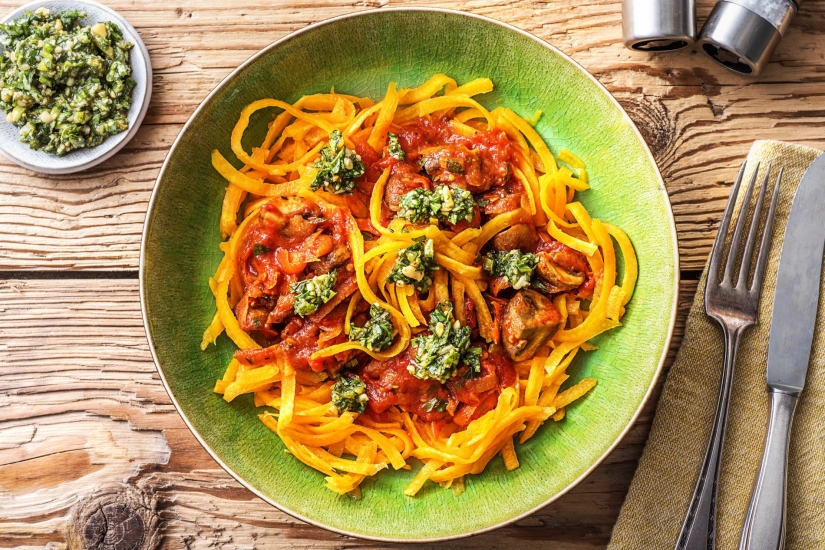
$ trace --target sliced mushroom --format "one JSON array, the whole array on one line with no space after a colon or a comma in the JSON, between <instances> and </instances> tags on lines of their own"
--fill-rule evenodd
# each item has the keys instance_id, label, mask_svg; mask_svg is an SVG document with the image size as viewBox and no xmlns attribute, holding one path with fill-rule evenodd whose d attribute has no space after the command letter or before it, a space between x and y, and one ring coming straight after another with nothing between
<instances>
[{"instance_id":1,"label":"sliced mushroom","mask_svg":"<svg viewBox=\"0 0 825 550\"><path fill-rule=\"evenodd\" d=\"M399 200L405 194L417 188L430 188L430 181L425 177L417 173L413 167L408 164L402 163L397 163L393 167L390 177L386 184L384 196L384 201L389 209L394 212L400 210Z\"/></svg>"},{"instance_id":2,"label":"sliced mushroom","mask_svg":"<svg viewBox=\"0 0 825 550\"><path fill-rule=\"evenodd\" d=\"M445 145L425 149L421 151L421 164L434 183L447 184L453 183L474 193L486 192L492 185L493 181L483 172L480 157L476 152L459 145Z\"/></svg>"},{"instance_id":3,"label":"sliced mushroom","mask_svg":"<svg viewBox=\"0 0 825 550\"><path fill-rule=\"evenodd\" d=\"M253 297L250 292L246 292L235 306L235 313L241 327L245 332L261 331L264 333L270 333L268 319L273 300L269 296Z\"/></svg>"},{"instance_id":4,"label":"sliced mushroom","mask_svg":"<svg viewBox=\"0 0 825 550\"><path fill-rule=\"evenodd\" d=\"M542 294L532 290L521 290L508 303L502 322L502 336L503 344L510 358L514 361L520 361L532 358L539 349L561 328L562 318L560 313L550 300Z\"/></svg>"},{"instance_id":5,"label":"sliced mushroom","mask_svg":"<svg viewBox=\"0 0 825 550\"><path fill-rule=\"evenodd\" d=\"M290 292L283 292L279 296L275 305L269 313L267 319L267 324L279 324L286 320L286 318L292 315L295 295Z\"/></svg>"},{"instance_id":6,"label":"sliced mushroom","mask_svg":"<svg viewBox=\"0 0 825 550\"><path fill-rule=\"evenodd\" d=\"M489 290L492 294L492 295L497 297L500 292L507 289L512 287L512 286L507 278L499 276L491 278L489 282Z\"/></svg>"},{"instance_id":7,"label":"sliced mushroom","mask_svg":"<svg viewBox=\"0 0 825 550\"><path fill-rule=\"evenodd\" d=\"M346 262L350 257L349 249L344 246L339 245L330 252L322 257L316 262L311 262L307 264L307 268L313 273L317 275L328 273Z\"/></svg>"},{"instance_id":8,"label":"sliced mushroom","mask_svg":"<svg viewBox=\"0 0 825 550\"><path fill-rule=\"evenodd\" d=\"M577 288L585 282L586 276L586 268L582 269L583 260L575 256L576 252L571 250L563 250L563 251L541 252L537 254L539 261L537 268L538 275L547 282L552 292L563 292Z\"/></svg>"},{"instance_id":9,"label":"sliced mushroom","mask_svg":"<svg viewBox=\"0 0 825 550\"><path fill-rule=\"evenodd\" d=\"M492 239L492 246L495 250L504 251L508 251L516 249L523 251L530 251L534 250L538 242L538 235L533 225L526 223L519 223L495 235Z\"/></svg>"},{"instance_id":10,"label":"sliced mushroom","mask_svg":"<svg viewBox=\"0 0 825 550\"><path fill-rule=\"evenodd\" d=\"M522 197L525 197L523 186L517 182L510 181L502 187L494 187L482 195L483 203L482 211L489 216L493 216L506 213L522 207Z\"/></svg>"},{"instance_id":11,"label":"sliced mushroom","mask_svg":"<svg viewBox=\"0 0 825 550\"><path fill-rule=\"evenodd\" d=\"M316 208L307 201L296 197L275 197L262 208L262 217L264 221L272 226L284 237L301 239L309 237L316 229L315 225L308 219L320 216Z\"/></svg>"}]
</instances>

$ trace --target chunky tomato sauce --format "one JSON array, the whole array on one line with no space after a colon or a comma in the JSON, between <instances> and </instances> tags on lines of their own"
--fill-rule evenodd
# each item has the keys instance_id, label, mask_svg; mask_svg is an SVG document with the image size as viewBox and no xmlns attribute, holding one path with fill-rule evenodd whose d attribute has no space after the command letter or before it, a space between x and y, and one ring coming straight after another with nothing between
<instances>
[{"instance_id":1,"label":"chunky tomato sauce","mask_svg":"<svg viewBox=\"0 0 825 550\"><path fill-rule=\"evenodd\" d=\"M260 221L249 230L239 254L239 259L244 280L247 285L276 285L279 274L301 274L309 262L326 255L338 247L345 247L349 239L345 230L347 222L346 214L338 208L325 213L308 201L294 198L287 200L274 200L261 207Z\"/></svg>"},{"instance_id":2,"label":"chunky tomato sauce","mask_svg":"<svg viewBox=\"0 0 825 550\"><path fill-rule=\"evenodd\" d=\"M314 352L349 339L342 329L349 299L358 288L349 247L350 215L336 207L320 206L302 198L275 197L261 208L259 219L249 227L238 253L243 293L234 309L241 327L261 343L263 349L238 351L234 356L245 365L260 365L273 362L278 352L297 370L337 373L345 363L356 360L355 370L364 382L369 399L367 412L377 419L396 406L427 421L442 423L451 420L461 427L495 407L502 388L516 385L518 378L512 362L504 353L483 351L480 373L471 373L466 365L444 384L432 379L419 379L411 374L415 351L412 347L386 361L372 360L366 353L351 351L313 360ZM476 203L471 220L462 219L457 225L444 222L444 229L455 232L479 227L492 217L521 208L526 199L523 185L510 173L515 150L503 130L480 131L472 137L463 136L446 117L426 117L395 130L405 155L404 161L374 150L364 140L351 140L366 169L357 181L355 192L344 200L357 201L365 212L378 177L388 168L390 172L382 202L381 223L387 225L399 209L399 198L417 188L432 190L436 185L453 184L472 192ZM564 277L583 277L583 283L569 291L580 298L591 296L595 279L584 256L543 234L537 237L530 220L524 220L533 233L515 231L500 240L515 239L513 248L536 254L546 253L549 268L560 270ZM289 287L306 279L335 271L334 297L304 318L293 313L295 298ZM492 316L493 349L501 349L503 319L508 305L495 288L484 293ZM471 340L479 342L475 302L466 296L462 324L471 328ZM379 235L368 218L358 216L356 223L363 234ZM352 317L362 327L369 306L361 300Z\"/></svg>"},{"instance_id":3,"label":"chunky tomato sauce","mask_svg":"<svg viewBox=\"0 0 825 550\"><path fill-rule=\"evenodd\" d=\"M282 331L280 347L284 352L289 363L297 370L306 370L310 369L316 372L326 371L337 372L341 364L347 361L353 354L352 352L339 354L335 357L320 358L313 360L311 356L318 348L320 339L324 339L327 346L347 341L347 337L342 330L346 307L338 306L329 314L319 319L303 319L297 316L293 316Z\"/></svg>"},{"instance_id":4,"label":"chunky tomato sauce","mask_svg":"<svg viewBox=\"0 0 825 550\"><path fill-rule=\"evenodd\" d=\"M499 129L481 132L472 137L466 137L458 133L450 121L443 118L422 118L415 123L404 127L398 134L399 141L406 153L406 162L423 169L434 183L448 183L455 184L474 193L480 193L486 191L492 187L504 185L509 178L510 169L509 164L513 155L510 142L505 133Z\"/></svg>"},{"instance_id":5,"label":"chunky tomato sauce","mask_svg":"<svg viewBox=\"0 0 825 550\"><path fill-rule=\"evenodd\" d=\"M398 137L409 162L420 162L435 182L450 182L476 193L485 191L491 187L503 185L509 177L509 163L513 155L510 142L505 133L499 129L481 132L472 137L466 137L458 133L447 117L419 119L416 123L406 126L399 132ZM451 172L443 160L448 158L457 159L462 166L462 173Z\"/></svg>"},{"instance_id":6,"label":"chunky tomato sauce","mask_svg":"<svg viewBox=\"0 0 825 550\"><path fill-rule=\"evenodd\" d=\"M514 366L506 356L496 353L484 353L481 362L481 373L472 376L465 365L445 385L433 380L423 380L415 377L408 370L413 367L414 355L409 348L401 354L386 361L372 360L358 371L370 399L368 405L370 411L379 415L393 406L397 406L428 421L440 421L452 418L458 423L463 421L465 426L470 420L477 418L494 406L502 388L515 385L517 376Z\"/></svg>"},{"instance_id":7,"label":"chunky tomato sauce","mask_svg":"<svg viewBox=\"0 0 825 550\"><path fill-rule=\"evenodd\" d=\"M403 162L387 154L380 156L364 141L353 140L356 152L360 155L365 165L365 173L359 181L358 190L368 198L371 194L374 183L387 167L391 170L382 205L381 223L387 224L398 210L398 200L405 194L417 188L431 189L437 184L455 184L476 194L502 186L506 186L506 191L498 193L507 197L505 201L492 196L494 204L488 209L476 207L472 220L446 225L451 230L460 231L469 227L480 227L483 213L494 215L518 208L524 191L520 183L511 179L509 163L513 157L512 147L505 133L498 129L479 133L469 138L458 133L446 117L436 118L426 117L398 130L398 139L406 155ZM484 195L485 203L490 203Z\"/></svg>"},{"instance_id":8,"label":"chunky tomato sauce","mask_svg":"<svg viewBox=\"0 0 825 550\"><path fill-rule=\"evenodd\" d=\"M347 215L339 208L323 210L312 202L297 198L276 198L262 206L258 221L252 224L237 255L245 293L234 309L242 329L259 336L265 342L284 337L274 326L286 322L292 315L294 298L289 287L302 279L305 272L316 270L324 273L335 267L338 272L335 301L325 304L323 314L327 313L345 298L351 295L357 288L347 245Z\"/></svg>"}]
</instances>

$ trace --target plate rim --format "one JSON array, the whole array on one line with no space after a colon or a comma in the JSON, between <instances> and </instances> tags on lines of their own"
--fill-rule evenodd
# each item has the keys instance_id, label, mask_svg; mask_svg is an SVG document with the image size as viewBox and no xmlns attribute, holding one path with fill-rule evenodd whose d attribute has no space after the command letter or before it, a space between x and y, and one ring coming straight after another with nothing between
<instances>
[{"instance_id":1,"label":"plate rim","mask_svg":"<svg viewBox=\"0 0 825 550\"><path fill-rule=\"evenodd\" d=\"M639 129L615 97L596 78L577 62L554 46L534 35L510 24L482 15L453 9L430 7L402 7L398 8L383 8L349 13L322 20L292 32L271 43L254 54L226 76L203 100L189 118L171 146L158 174L150 198L142 232L139 259L139 288L141 311L145 331L154 363L166 391L185 424L208 454L232 477L258 497L286 514L317 527L340 534L360 539L382 542L403 543L430 543L461 539L492 531L523 519L562 497L586 478L609 456L632 428L653 392L667 357L674 330L679 300L680 271L678 241L672 208L659 167ZM357 533L329 525L294 511L264 494L236 473L220 459L195 429L173 395L159 362L150 329L146 307L145 285L146 247L149 225L158 193L158 184L167 170L172 154L196 117L210 100L239 73L270 50L304 33L340 20L370 15L379 12L426 12L443 13L476 19L510 30L530 39L563 58L594 83L613 102L636 135L655 170L658 187L667 211L674 261L674 293L668 328L661 355L649 385L636 410L624 428L599 458L580 475L552 497L519 515L473 531L434 537L412 538L389 537Z\"/></svg>"},{"instance_id":2,"label":"plate rim","mask_svg":"<svg viewBox=\"0 0 825 550\"><path fill-rule=\"evenodd\" d=\"M32 164L16 156L0 144L0 155L12 162L24 168L41 174L54 175L65 175L87 170L107 160L113 156L135 137L147 113L151 99L153 86L153 73L150 55L139 33L121 14L109 7L93 0L34 0L9 12L0 21L5 23L11 19L13 15L22 11L30 11L56 3L73 3L92 6L109 14L135 38L135 46L139 49L141 59L146 71L146 82L143 101L134 122L119 141L110 149L80 165L59 167L45 167ZM109 137L114 138L120 134Z\"/></svg>"}]
</instances>

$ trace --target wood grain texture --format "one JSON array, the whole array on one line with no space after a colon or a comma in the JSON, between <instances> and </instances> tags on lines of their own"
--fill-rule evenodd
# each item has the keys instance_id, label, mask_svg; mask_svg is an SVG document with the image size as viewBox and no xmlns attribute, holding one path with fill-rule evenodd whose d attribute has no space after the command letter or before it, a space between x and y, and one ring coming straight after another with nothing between
<instances>
[{"instance_id":1,"label":"wood grain texture","mask_svg":"<svg viewBox=\"0 0 825 550\"><path fill-rule=\"evenodd\" d=\"M0 350L4 359L0 380L0 547L66 545L77 504L97 495L113 493L112 485L125 483L156 503L164 548L271 547L275 542L300 548L335 548L381 546L336 535L296 520L265 503L235 481L217 465L195 439L175 411L157 375L143 331L136 280L8 280L0 283ZM444 544L444 548L507 548L515 538L530 548L592 549L605 546L644 444L664 375L651 400L623 442L585 481L555 503L517 524L468 540ZM696 283L690 280L683 283L673 350L678 346Z\"/></svg>"},{"instance_id":2,"label":"wood grain texture","mask_svg":"<svg viewBox=\"0 0 825 550\"><path fill-rule=\"evenodd\" d=\"M268 505L235 482L202 449L173 408L151 360L140 317L137 280L16 280L0 281L0 547L67 547L79 509L125 484L139 495L125 500L154 502L159 519L162 548L260 547L339 548L384 546L342 537L302 523ZM682 270L700 270L708 253L737 168L754 139L780 139L825 149L825 1L807 0L763 76L750 80L721 69L700 53L690 51L650 56L621 47L620 0L545 1L471 0L460 8L507 22L536 35L573 57L613 92L637 124L660 166L673 206L679 236ZM29 272L34 277L69 275L70 271L130 276L137 268L142 225L154 181L167 152L186 120L211 90L234 68L267 44L309 24L353 11L412 5L456 8L455 2L305 0L300 2L250 0L239 5L213 0L188 1L184 6L152 0L107 1L136 27L151 53L155 88L148 116L134 140L105 164L89 172L68 176L41 177L0 158L0 272ZM594 473L567 495L524 521L486 535L443 545L447 548L524 548L593 549L605 547L648 433L663 376L644 412L622 443ZM677 326L669 360L676 354L696 281L683 281ZM698 0L699 24L707 15L715 0ZM17 7L22 1L0 0L0 14Z\"/></svg>"},{"instance_id":3,"label":"wood grain texture","mask_svg":"<svg viewBox=\"0 0 825 550\"><path fill-rule=\"evenodd\" d=\"M779 139L825 148L825 3L805 2L765 73L759 79L747 79L724 70L700 52L688 51L650 56L622 48L619 0L548 1L475 0L461 4L462 9L495 18L529 31L570 55L592 73L617 97L638 125L658 161L672 201L679 234L683 269L699 269L704 263L738 166L754 139ZM141 227L151 189L165 155L184 122L222 78L263 46L313 22L358 10L414 5L456 7L456 3L317 0L302 3L252 0L237 8L214 0L187 1L185 9L154 0L138 2L124 0L109 2L137 28L151 53L154 75L154 91L148 115L136 138L105 165L79 175L40 177L0 158L0 270L51 270L60 269L133 270L137 268ZM712 0L699 0L700 23L713 5ZM10 10L19 3L0 0L0 12Z\"/></svg>"}]
</instances>

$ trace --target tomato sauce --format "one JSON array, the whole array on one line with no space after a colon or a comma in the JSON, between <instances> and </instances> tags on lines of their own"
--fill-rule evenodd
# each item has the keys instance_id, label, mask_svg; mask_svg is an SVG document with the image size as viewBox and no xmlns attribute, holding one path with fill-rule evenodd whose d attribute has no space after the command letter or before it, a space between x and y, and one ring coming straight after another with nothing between
<instances>
[{"instance_id":1,"label":"tomato sauce","mask_svg":"<svg viewBox=\"0 0 825 550\"><path fill-rule=\"evenodd\" d=\"M476 313L475 304L470 297L465 295L464 304L464 308L465 326L469 326L471 330L477 329L477 317Z\"/></svg>"},{"instance_id":2,"label":"tomato sauce","mask_svg":"<svg viewBox=\"0 0 825 550\"><path fill-rule=\"evenodd\" d=\"M370 360L366 354L354 351L327 358L311 359L317 349L348 340L342 329L348 298L358 289L348 248L349 217L342 209L322 207L304 199L276 197L261 208L260 219L249 228L239 252L240 273L245 293L235 310L242 328L275 344L262 349L236 352L236 358L247 365L259 365L274 361L277 349L295 369L336 373L345 362L355 357L362 363L356 370L367 388L369 414L377 419L396 406L428 422L447 423L453 420L461 427L495 407L502 388L517 384L517 375L511 362L504 354L483 352L480 373L472 375L465 365L446 383L415 378L410 371L414 364L414 348L385 361ZM514 152L503 130L480 131L470 138L459 133L446 117L425 117L396 131L406 157L402 162L384 151L375 152L363 138L350 140L365 166L365 173L357 182L352 198L367 206L376 181L387 168L390 172L382 203L381 223L386 225L397 214L400 197L417 188L432 190L435 184L455 184L473 193L479 202L470 221L463 220L456 224L445 223L446 229L456 232L479 227L489 218L521 207L526 190L510 173ZM335 264L338 274L334 298L305 319L292 314L294 297L289 290L290 285L313 275L319 264L345 250L346 260ZM465 323L477 338L476 304L467 296L464 303ZM356 221L361 232L379 234L367 218ZM493 301L494 324L499 323L503 306ZM492 332L498 338L500 329Z\"/></svg>"},{"instance_id":3,"label":"tomato sauce","mask_svg":"<svg viewBox=\"0 0 825 550\"><path fill-rule=\"evenodd\" d=\"M522 184L518 181L510 179L504 186L491 189L481 196L483 206L481 206L482 212L491 217L516 210L522 206L522 200L526 193Z\"/></svg>"},{"instance_id":4,"label":"tomato sauce","mask_svg":"<svg viewBox=\"0 0 825 550\"><path fill-rule=\"evenodd\" d=\"M472 221L463 220L457 224L445 224L449 230L459 232L470 227L477 228L483 224L482 214L493 216L514 210L521 206L525 192L521 183L511 177L510 163L514 156L510 140L502 130L481 131L469 138L457 132L447 117L424 117L396 130L399 142L405 152L405 159L401 161L391 156L386 148L381 154L373 150L365 140L353 138L352 143L365 165L365 173L358 181L356 195L367 205L375 183L385 169L391 169L382 203L381 222L385 226L392 220L399 208L398 202L401 196L417 188L431 189L438 184L455 184L479 196L485 206L476 207ZM371 226L364 226L363 230L377 234ZM458 171L451 172L446 166Z\"/></svg>"},{"instance_id":5,"label":"tomato sauce","mask_svg":"<svg viewBox=\"0 0 825 550\"><path fill-rule=\"evenodd\" d=\"M381 160L381 155L377 152L364 140L355 138L351 138L355 151L360 157L365 166L365 170L364 175L359 178L357 182L357 189L366 195L366 203L368 204L375 183L379 178L385 167L377 163Z\"/></svg>"},{"instance_id":6,"label":"tomato sauce","mask_svg":"<svg viewBox=\"0 0 825 550\"><path fill-rule=\"evenodd\" d=\"M454 421L461 413L467 422L482 415L488 410L484 404L495 406L499 394L502 388L515 385L517 376L514 366L506 356L496 353L484 353L481 360L481 373L473 377L468 374L469 368L465 366L460 368L454 377L443 384L435 380L419 380L408 371L414 364L412 352L408 349L401 354L385 361L373 360L359 370L359 374L366 387L366 391L369 397L368 408L372 413L379 415L394 405L429 422L447 421L455 414ZM434 398L444 405L444 410L440 411L425 406Z\"/></svg>"},{"instance_id":7,"label":"tomato sauce","mask_svg":"<svg viewBox=\"0 0 825 550\"><path fill-rule=\"evenodd\" d=\"M493 343L497 344L501 344L501 331L503 319L507 304L507 300L490 296L485 298L491 311L492 323L491 330Z\"/></svg>"},{"instance_id":8,"label":"tomato sauce","mask_svg":"<svg viewBox=\"0 0 825 550\"><path fill-rule=\"evenodd\" d=\"M505 133L499 129L481 132L469 138L458 133L446 117L424 117L400 129L398 135L399 141L406 154L406 161L419 168L423 167L434 182L443 183L453 183L474 193L486 192L490 187L504 185L510 177L509 163L513 156L511 145Z\"/></svg>"},{"instance_id":9,"label":"tomato sauce","mask_svg":"<svg viewBox=\"0 0 825 550\"><path fill-rule=\"evenodd\" d=\"M436 421L450 417L447 413L434 410L428 411L423 407L433 398L446 402L449 396L446 388L438 380L418 379L407 370L414 365L411 352L409 348L399 355L384 361L373 360L360 370L361 378L365 385L369 397L368 408L375 413L383 413L393 406L399 406L404 410L417 415L426 421Z\"/></svg>"},{"instance_id":10,"label":"tomato sauce","mask_svg":"<svg viewBox=\"0 0 825 550\"><path fill-rule=\"evenodd\" d=\"M335 316L331 314L338 304L353 293L357 287L348 248L348 215L339 208L322 207L304 199L276 197L261 207L259 220L251 225L238 252L241 277L244 285L244 295L234 309L241 328L267 343L282 338L280 345L288 354L295 368L318 371L329 367L336 368L342 361L334 359L311 361L309 357L318 349L318 338L322 330L331 330L324 325L331 322L343 325L343 315ZM326 304L308 321L292 315L294 297L290 291L290 285L313 275L308 268L328 261L340 255L328 271L336 269L339 275L335 288L336 296ZM245 359L253 361L269 359L267 353ZM325 340L326 346L345 340L345 336L336 340ZM286 327L281 330L275 326L286 321Z\"/></svg>"},{"instance_id":11,"label":"tomato sauce","mask_svg":"<svg viewBox=\"0 0 825 550\"><path fill-rule=\"evenodd\" d=\"M298 274L303 272L307 262L328 254L337 246L346 246L348 238L345 231L346 215L339 209L325 213L313 204L301 199L289 199L289 201L274 201L265 204L261 209L260 220L249 229L239 253L242 276L246 285L256 285L271 290L276 284L280 273Z\"/></svg>"},{"instance_id":12,"label":"tomato sauce","mask_svg":"<svg viewBox=\"0 0 825 550\"><path fill-rule=\"evenodd\" d=\"M325 333L341 330L338 335L325 341L325 347L346 341L347 337L342 330L346 308L339 307L329 314L318 320L304 319L297 316L292 316L281 333L282 342L279 344L291 366L297 370L311 370L317 372L325 371L337 372L341 365L352 357L352 352L338 354L334 357L325 357L312 360L311 355L318 350L319 338Z\"/></svg>"},{"instance_id":13,"label":"tomato sauce","mask_svg":"<svg viewBox=\"0 0 825 550\"><path fill-rule=\"evenodd\" d=\"M514 386L518 378L512 362L504 355L497 353L488 353L483 356L481 362L481 373L475 377L470 378L460 371L455 377L448 381L447 385L451 395L451 401L448 411L452 406L456 412L452 420L460 426L465 426L471 421L481 416L496 406L498 398L502 388Z\"/></svg>"}]
</instances>

